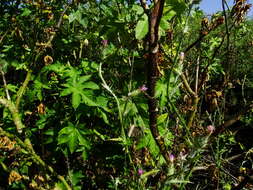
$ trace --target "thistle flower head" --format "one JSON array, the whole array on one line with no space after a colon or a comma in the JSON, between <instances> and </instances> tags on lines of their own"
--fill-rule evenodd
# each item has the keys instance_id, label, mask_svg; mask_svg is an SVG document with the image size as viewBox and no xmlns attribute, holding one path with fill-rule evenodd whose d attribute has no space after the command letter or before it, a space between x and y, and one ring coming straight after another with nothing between
<instances>
[{"instance_id":1,"label":"thistle flower head","mask_svg":"<svg viewBox=\"0 0 253 190\"><path fill-rule=\"evenodd\" d=\"M172 154L169 154L169 158L172 163L174 162L175 158L176 157Z\"/></svg>"},{"instance_id":2,"label":"thistle flower head","mask_svg":"<svg viewBox=\"0 0 253 190\"><path fill-rule=\"evenodd\" d=\"M215 127L212 125L208 125L207 128L208 133L211 134L215 131Z\"/></svg>"},{"instance_id":3,"label":"thistle flower head","mask_svg":"<svg viewBox=\"0 0 253 190\"><path fill-rule=\"evenodd\" d=\"M103 40L101 41L103 45L103 46L107 46L108 44L108 40Z\"/></svg>"},{"instance_id":4,"label":"thistle flower head","mask_svg":"<svg viewBox=\"0 0 253 190\"><path fill-rule=\"evenodd\" d=\"M144 173L144 170L140 168L139 170L138 168L138 175L142 176L141 175Z\"/></svg>"},{"instance_id":5,"label":"thistle flower head","mask_svg":"<svg viewBox=\"0 0 253 190\"><path fill-rule=\"evenodd\" d=\"M139 90L143 92L147 91L148 88L144 85L146 84L142 85L139 89L141 89Z\"/></svg>"}]
</instances>

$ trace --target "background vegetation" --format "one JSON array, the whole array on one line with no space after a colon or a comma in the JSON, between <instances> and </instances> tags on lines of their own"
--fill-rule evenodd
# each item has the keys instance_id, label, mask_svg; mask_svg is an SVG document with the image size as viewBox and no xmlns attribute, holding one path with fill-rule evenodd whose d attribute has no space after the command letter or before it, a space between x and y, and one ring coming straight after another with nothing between
<instances>
[{"instance_id":1,"label":"background vegetation","mask_svg":"<svg viewBox=\"0 0 253 190\"><path fill-rule=\"evenodd\" d=\"M243 189L252 189L252 145L253 70L253 20L244 18L251 5L243 0L236 0L233 7L227 7L226 0L222 1L223 11L207 17L198 7L199 1L183 0L157 0L152 2L129 0L82 0L63 1L49 0L2 0L0 4L0 67L1 77L0 102L1 106L0 131L0 188L5 189L76 189Z\"/></svg>"}]
</instances>

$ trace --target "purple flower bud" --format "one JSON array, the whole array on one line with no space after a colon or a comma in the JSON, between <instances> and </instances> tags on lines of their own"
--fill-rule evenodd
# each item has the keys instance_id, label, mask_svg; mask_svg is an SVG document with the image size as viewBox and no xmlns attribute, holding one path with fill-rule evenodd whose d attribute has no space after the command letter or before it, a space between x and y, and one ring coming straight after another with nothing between
<instances>
[{"instance_id":1,"label":"purple flower bud","mask_svg":"<svg viewBox=\"0 0 253 190\"><path fill-rule=\"evenodd\" d=\"M210 134L214 132L215 131L215 127L212 125L208 125L207 128L208 133Z\"/></svg>"},{"instance_id":2,"label":"purple flower bud","mask_svg":"<svg viewBox=\"0 0 253 190\"><path fill-rule=\"evenodd\" d=\"M141 89L139 90L143 92L147 91L148 88L144 85L143 85L138 89Z\"/></svg>"},{"instance_id":3,"label":"purple flower bud","mask_svg":"<svg viewBox=\"0 0 253 190\"><path fill-rule=\"evenodd\" d=\"M175 158L176 157L172 154L169 154L169 158L171 162L174 162Z\"/></svg>"},{"instance_id":4,"label":"purple flower bud","mask_svg":"<svg viewBox=\"0 0 253 190\"><path fill-rule=\"evenodd\" d=\"M103 40L101 41L103 45L103 46L107 46L108 44L108 40Z\"/></svg>"},{"instance_id":5,"label":"purple flower bud","mask_svg":"<svg viewBox=\"0 0 253 190\"><path fill-rule=\"evenodd\" d=\"M144 172L144 170L142 169L138 169L138 175L140 175L141 176Z\"/></svg>"}]
</instances>

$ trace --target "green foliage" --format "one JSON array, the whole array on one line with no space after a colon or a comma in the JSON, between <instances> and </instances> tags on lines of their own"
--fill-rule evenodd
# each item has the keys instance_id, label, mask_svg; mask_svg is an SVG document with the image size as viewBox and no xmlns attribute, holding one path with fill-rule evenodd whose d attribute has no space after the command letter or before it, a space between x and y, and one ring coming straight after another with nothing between
<instances>
[{"instance_id":1,"label":"green foliage","mask_svg":"<svg viewBox=\"0 0 253 190\"><path fill-rule=\"evenodd\" d=\"M251 34L253 23L251 19L239 22L234 13L227 12L227 27L221 13L206 18L203 12L198 9L199 1L165 0L162 16L159 27L159 49L156 62L157 81L155 87L155 97L148 96L152 89L147 89L147 69L151 52L147 51L150 17L154 3L149 4L145 11L139 1L108 0L98 1L51 1L8 1L3 0L0 4L0 71L1 78L0 101L1 108L0 129L0 185L5 189L171 189L194 189L198 188L213 189L231 189L240 181L230 175L239 176L238 168L244 168L245 163L253 164L250 158L252 143L247 137L251 137L253 88L252 60L253 38ZM155 111L159 136L152 134L149 124L151 111L147 103L154 98L159 102ZM230 125L226 133L215 136L212 131L233 122L241 117L241 123ZM164 139L163 144L170 157L169 162L164 159L163 153L157 143L159 139ZM240 159L233 159L235 155L241 155Z\"/></svg>"}]
</instances>

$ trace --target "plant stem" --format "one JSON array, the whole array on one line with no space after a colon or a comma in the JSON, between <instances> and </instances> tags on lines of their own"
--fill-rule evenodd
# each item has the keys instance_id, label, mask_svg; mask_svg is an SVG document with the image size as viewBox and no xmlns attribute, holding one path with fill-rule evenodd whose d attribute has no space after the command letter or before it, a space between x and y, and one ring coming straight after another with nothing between
<instances>
[{"instance_id":1,"label":"plant stem","mask_svg":"<svg viewBox=\"0 0 253 190\"><path fill-rule=\"evenodd\" d=\"M157 101L155 97L155 89L158 76L158 64L159 56L158 58L159 49L159 45L158 41L159 37L159 26L163 11L165 0L158 0L157 2L156 0L154 7L151 12L149 16L149 36L148 34L149 46L148 67L147 78L148 96L149 96L148 100L149 112L149 126L153 137L155 141L158 146L161 153L167 163L170 163L169 154L166 148L163 137L161 136L160 136L157 124L157 115L158 109L157 105L158 105Z\"/></svg>"},{"instance_id":2,"label":"plant stem","mask_svg":"<svg viewBox=\"0 0 253 190\"><path fill-rule=\"evenodd\" d=\"M17 93L16 104L16 109L18 110L21 99L26 89L31 78L32 70L28 70L28 72L27 72L25 80Z\"/></svg>"},{"instance_id":3,"label":"plant stem","mask_svg":"<svg viewBox=\"0 0 253 190\"><path fill-rule=\"evenodd\" d=\"M0 97L0 104L4 105L7 109L8 108L11 113L12 117L17 129L18 133L22 133L22 129L25 128L25 127L22 122L20 118L19 112L18 111L16 107L13 103L13 102L4 98Z\"/></svg>"}]
</instances>

